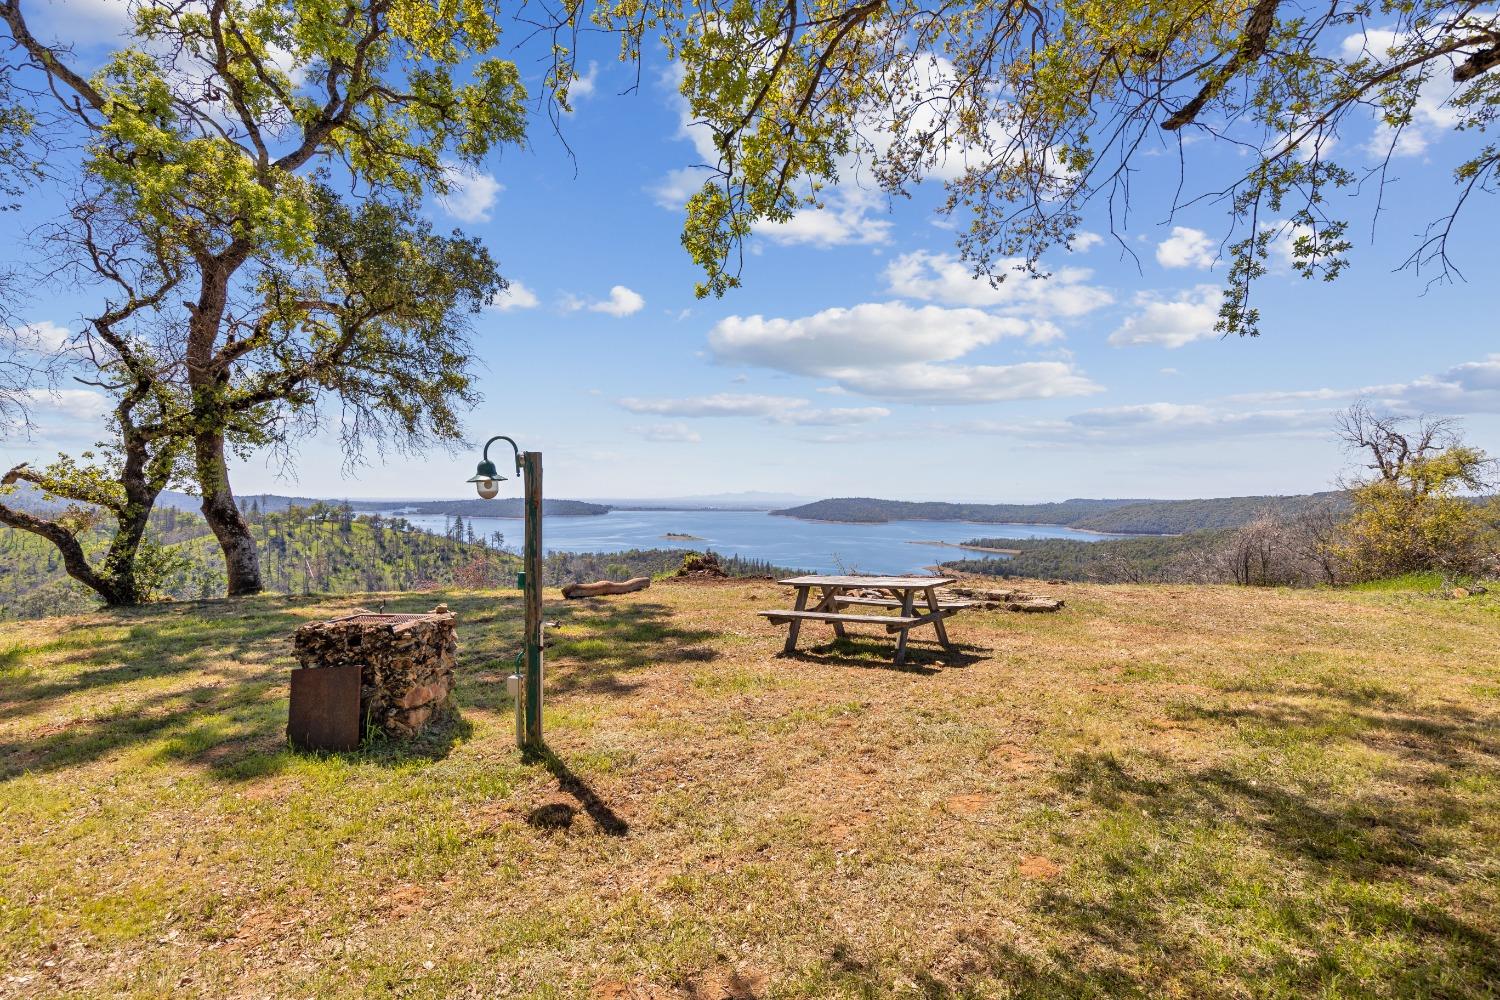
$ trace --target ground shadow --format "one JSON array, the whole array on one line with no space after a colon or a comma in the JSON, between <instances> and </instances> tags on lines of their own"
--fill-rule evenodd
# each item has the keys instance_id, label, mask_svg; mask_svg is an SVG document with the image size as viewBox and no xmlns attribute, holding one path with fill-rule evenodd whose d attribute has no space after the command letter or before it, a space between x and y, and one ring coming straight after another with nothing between
<instances>
[{"instance_id":1,"label":"ground shadow","mask_svg":"<svg viewBox=\"0 0 1500 1000\"><path fill-rule=\"evenodd\" d=\"M623 818L580 777L572 771L556 752L544 745L541 751L531 750L525 752L524 760L529 763L540 763L555 777L561 790L575 800L582 811L587 814L599 830L609 836L625 837L630 829L628 821ZM529 813L526 821L532 826L547 829L561 829L571 825L572 813L564 803L548 803Z\"/></svg>"},{"instance_id":2,"label":"ground shadow","mask_svg":"<svg viewBox=\"0 0 1500 1000\"><path fill-rule=\"evenodd\" d=\"M286 744L288 672L293 666L291 635L304 622L347 613L359 602L353 598L261 598L199 602L100 612L95 626L6 653L15 672L0 688L0 720L22 721L67 704L74 719L64 727L38 727L21 736L0 740L0 782L27 772L46 772L86 763L144 744L162 742L158 757L201 767L217 778L240 781L277 772L297 753ZM630 674L659 664L705 662L719 655L708 643L717 633L676 625L670 608L658 602L594 601L548 603L547 689L551 697L577 690L624 693L637 686ZM455 697L458 708L413 740L371 740L342 758L392 766L418 759L439 760L473 732L461 709L507 710L512 706L504 683L522 643L522 610L519 592L514 596L486 594L374 595L363 602L391 612L425 612L441 601L456 613L459 644ZM65 658L67 667L26 670L26 656L50 654ZM145 691L128 687L146 681Z\"/></svg>"},{"instance_id":3,"label":"ground shadow","mask_svg":"<svg viewBox=\"0 0 1500 1000\"><path fill-rule=\"evenodd\" d=\"M800 647L795 651L778 653L777 657L805 662L887 670L928 675L941 672L942 668L967 667L989 658L993 650L968 643L954 643L951 649L946 650L935 641L909 640L905 663L894 664L895 642L876 637L850 636L819 644Z\"/></svg>"}]
</instances>

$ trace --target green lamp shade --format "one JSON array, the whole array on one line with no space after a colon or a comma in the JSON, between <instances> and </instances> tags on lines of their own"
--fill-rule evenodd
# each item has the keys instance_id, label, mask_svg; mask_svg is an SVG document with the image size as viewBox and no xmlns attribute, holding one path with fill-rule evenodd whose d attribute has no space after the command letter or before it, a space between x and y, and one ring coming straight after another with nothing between
<instances>
[{"instance_id":1,"label":"green lamp shade","mask_svg":"<svg viewBox=\"0 0 1500 1000\"><path fill-rule=\"evenodd\" d=\"M506 477L499 475L494 463L488 460L483 460L478 465L476 475L468 480L469 483L478 483L484 481L503 481Z\"/></svg>"}]
</instances>

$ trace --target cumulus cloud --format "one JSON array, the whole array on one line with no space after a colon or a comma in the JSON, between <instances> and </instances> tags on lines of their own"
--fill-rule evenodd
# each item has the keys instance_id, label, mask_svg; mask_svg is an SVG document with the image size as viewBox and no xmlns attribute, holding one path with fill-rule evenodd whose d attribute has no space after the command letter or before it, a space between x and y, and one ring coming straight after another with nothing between
<instances>
[{"instance_id":1,"label":"cumulus cloud","mask_svg":"<svg viewBox=\"0 0 1500 1000\"><path fill-rule=\"evenodd\" d=\"M856 186L846 185L833 188L821 206L802 209L786 222L763 222L755 224L755 232L781 245L810 245L821 249L849 245L883 244L890 242L891 220L878 217L881 195Z\"/></svg>"},{"instance_id":2,"label":"cumulus cloud","mask_svg":"<svg viewBox=\"0 0 1500 1000\"><path fill-rule=\"evenodd\" d=\"M679 211L684 209L689 198L700 190L705 180L713 173L707 167L686 167L672 170L657 184L646 189L655 203L662 208Z\"/></svg>"},{"instance_id":3,"label":"cumulus cloud","mask_svg":"<svg viewBox=\"0 0 1500 1000\"><path fill-rule=\"evenodd\" d=\"M1453 129L1459 119L1458 113L1449 102L1458 89L1447 74L1435 71L1420 85L1411 113L1411 120L1397 130L1379 119L1366 145L1366 152L1374 158L1383 158L1388 154L1395 157L1411 157L1424 155L1431 144ZM1341 44L1341 55L1347 59L1369 58L1381 65L1392 62L1392 51L1403 45L1407 39L1404 35L1385 28L1367 27L1345 37Z\"/></svg>"},{"instance_id":4,"label":"cumulus cloud","mask_svg":"<svg viewBox=\"0 0 1500 1000\"><path fill-rule=\"evenodd\" d=\"M1070 242L1070 249L1075 252L1085 252L1102 243L1104 239L1102 235L1089 231L1080 231L1075 234Z\"/></svg>"},{"instance_id":5,"label":"cumulus cloud","mask_svg":"<svg viewBox=\"0 0 1500 1000\"><path fill-rule=\"evenodd\" d=\"M889 290L898 295L952 305L974 306L1060 317L1082 316L1112 302L1112 296L1104 289L1088 284L1092 272L1086 268L1066 267L1055 269L1047 278L1036 278L1020 273L1010 273L997 287L984 277L976 278L968 267L955 255L919 251L899 256L887 266L885 277ZM1009 259L997 262L997 269L1013 270L1021 261Z\"/></svg>"},{"instance_id":6,"label":"cumulus cloud","mask_svg":"<svg viewBox=\"0 0 1500 1000\"><path fill-rule=\"evenodd\" d=\"M439 202L448 214L462 221L472 223L489 221L491 210L504 187L493 176L456 163L447 163L444 168L445 178L449 187L448 193L439 198Z\"/></svg>"},{"instance_id":7,"label":"cumulus cloud","mask_svg":"<svg viewBox=\"0 0 1500 1000\"><path fill-rule=\"evenodd\" d=\"M592 303L586 307L591 311L598 312L617 317L629 316L644 308L645 300L640 294L623 285L616 285L611 288L607 299Z\"/></svg>"},{"instance_id":8,"label":"cumulus cloud","mask_svg":"<svg viewBox=\"0 0 1500 1000\"><path fill-rule=\"evenodd\" d=\"M796 319L730 316L716 324L708 336L711 352L721 361L761 366L795 374L828 375L844 369L898 365L912 362L951 360L1004 338L1025 338L1033 332L1030 324L1016 317L995 316L977 309L947 309L935 306L911 307L901 302L861 304L850 308L832 308Z\"/></svg>"},{"instance_id":9,"label":"cumulus cloud","mask_svg":"<svg viewBox=\"0 0 1500 1000\"><path fill-rule=\"evenodd\" d=\"M597 61L590 61L586 72L578 75L569 88L569 99L585 99L593 96L596 92L599 67Z\"/></svg>"},{"instance_id":10,"label":"cumulus cloud","mask_svg":"<svg viewBox=\"0 0 1500 1000\"><path fill-rule=\"evenodd\" d=\"M18 327L14 333L14 344L17 349L42 354L53 354L65 347L74 332L67 328L50 321L42 321Z\"/></svg>"},{"instance_id":11,"label":"cumulus cloud","mask_svg":"<svg viewBox=\"0 0 1500 1000\"><path fill-rule=\"evenodd\" d=\"M110 399L102 393L81 389L67 389L49 390L37 389L23 393L26 407L40 423L50 418L58 418L76 421L95 421L109 413L112 407Z\"/></svg>"},{"instance_id":12,"label":"cumulus cloud","mask_svg":"<svg viewBox=\"0 0 1500 1000\"><path fill-rule=\"evenodd\" d=\"M1137 293L1133 301L1138 310L1126 319L1109 337L1109 343L1116 346L1154 345L1174 349L1195 341L1215 338L1220 335L1215 330L1222 290L1212 285L1199 285L1167 299L1154 292Z\"/></svg>"},{"instance_id":13,"label":"cumulus cloud","mask_svg":"<svg viewBox=\"0 0 1500 1000\"><path fill-rule=\"evenodd\" d=\"M948 365L977 349L1005 339L1048 340L1054 328L1017 317L996 315L975 308L914 307L898 301L829 309L799 319L728 316L710 331L709 347L720 362L753 365L793 374L831 379L839 389L887 400L936 403L966 403L1087 394L1100 389L1067 361L1033 362L1010 365Z\"/></svg>"},{"instance_id":14,"label":"cumulus cloud","mask_svg":"<svg viewBox=\"0 0 1500 1000\"><path fill-rule=\"evenodd\" d=\"M519 280L510 279L507 289L497 294L490 304L491 308L504 312L534 308L539 304L538 296L527 286Z\"/></svg>"},{"instance_id":15,"label":"cumulus cloud","mask_svg":"<svg viewBox=\"0 0 1500 1000\"><path fill-rule=\"evenodd\" d=\"M1158 263L1167 268L1190 268L1207 269L1212 267L1216 258L1216 247L1214 241L1204 231L1190 227L1174 226L1169 237L1157 245L1156 256Z\"/></svg>"}]
</instances>

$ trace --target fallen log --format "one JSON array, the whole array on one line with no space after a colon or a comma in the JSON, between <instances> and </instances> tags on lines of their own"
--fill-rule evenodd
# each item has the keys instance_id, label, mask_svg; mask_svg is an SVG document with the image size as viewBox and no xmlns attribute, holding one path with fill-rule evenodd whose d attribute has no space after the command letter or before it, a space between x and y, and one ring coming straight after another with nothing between
<instances>
[{"instance_id":1,"label":"fallen log","mask_svg":"<svg viewBox=\"0 0 1500 1000\"><path fill-rule=\"evenodd\" d=\"M622 582L606 581L599 581L591 583L574 583L562 587L562 597L569 599L624 594L647 589L651 582L649 577L637 577Z\"/></svg>"}]
</instances>

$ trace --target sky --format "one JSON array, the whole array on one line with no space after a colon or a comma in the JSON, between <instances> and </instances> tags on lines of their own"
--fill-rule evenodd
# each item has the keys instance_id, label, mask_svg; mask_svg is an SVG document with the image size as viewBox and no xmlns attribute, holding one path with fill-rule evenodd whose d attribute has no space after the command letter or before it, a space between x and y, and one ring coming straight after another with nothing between
<instances>
[{"instance_id":1,"label":"sky","mask_svg":"<svg viewBox=\"0 0 1500 1000\"><path fill-rule=\"evenodd\" d=\"M528 147L497 154L427 207L435 222L482 238L498 258L511 290L476 318L472 337L484 399L466 419L471 440L505 433L544 455L546 494L557 497L655 497L747 491L982 502L1034 502L1076 497L1187 497L1298 493L1330 488L1352 463L1331 433L1333 413L1361 396L1394 412L1458 417L1473 443L1500 454L1500 349L1494 303L1496 201L1479 194L1462 217L1452 250L1468 281L1428 286L1428 275L1400 269L1426 225L1452 202L1451 172L1476 139L1449 131L1446 110L1430 101L1399 145L1378 219L1370 189L1349 198L1354 266L1334 284L1300 279L1282 257L1256 290L1262 336L1224 338L1213 331L1226 265L1220 251L1229 223L1221 203L1170 213L1170 197L1179 180L1176 144L1151 151L1139 161L1129 226L1111 234L1103 214L1086 215L1083 239L1044 261L1054 276L1040 281L1014 274L997 288L971 278L953 243L965 220L936 214L943 187L934 179L897 202L851 176L830 193L825 207L755 233L740 287L720 299L695 299L696 269L679 243L684 201L709 150L686 118L669 66L649 58L640 79L600 44L557 134L538 116ZM233 467L236 491L336 497L463 497L478 454L472 444L410 456L372 454L352 466L331 432L302 442L290 467L256 456ZM31 439L0 440L3 467L84 449L99 436L102 399L76 385L35 400L39 427ZM54 289L25 306L35 336L44 342L78 326L84 293ZM40 8L86 44L110 37L114 0L79 0ZM1223 181L1236 154L1202 145L1188 148L1188 189ZM1350 167L1373 164L1385 135L1373 120L1339 137L1339 154ZM56 207L55 194L40 191L24 211L0 222L20 236Z\"/></svg>"}]
</instances>

